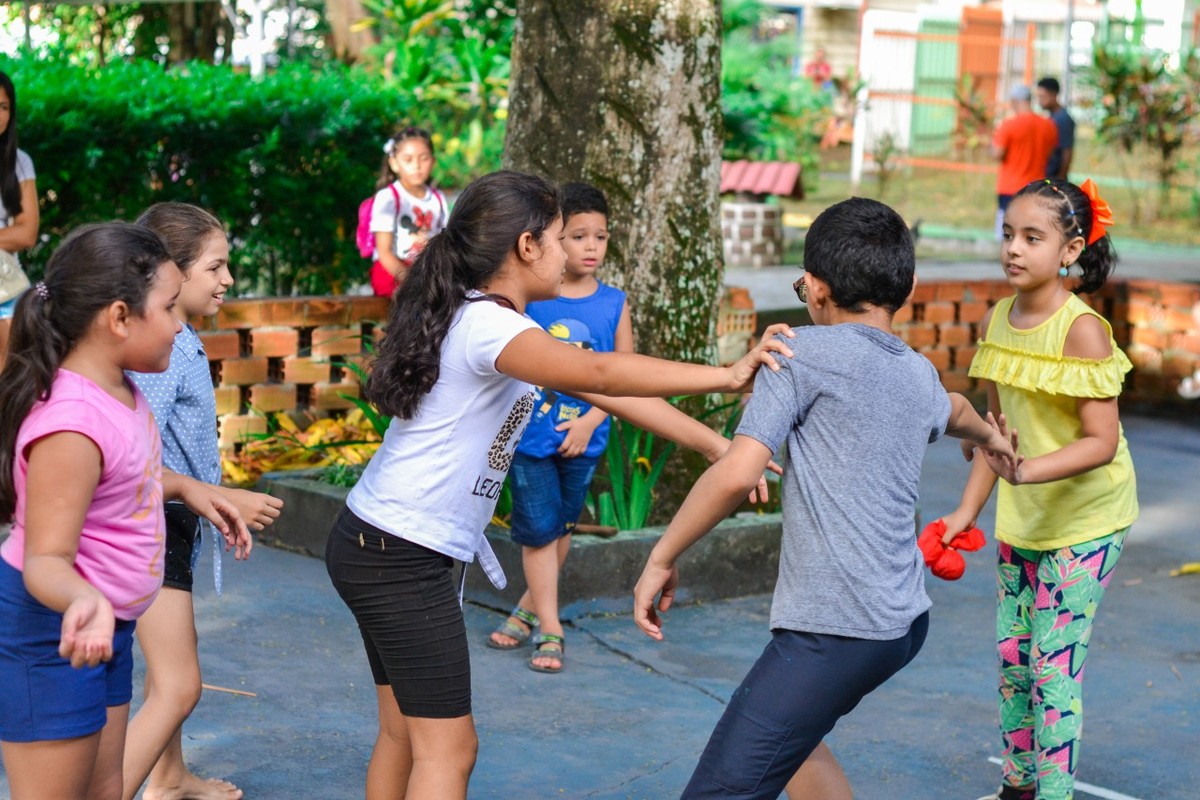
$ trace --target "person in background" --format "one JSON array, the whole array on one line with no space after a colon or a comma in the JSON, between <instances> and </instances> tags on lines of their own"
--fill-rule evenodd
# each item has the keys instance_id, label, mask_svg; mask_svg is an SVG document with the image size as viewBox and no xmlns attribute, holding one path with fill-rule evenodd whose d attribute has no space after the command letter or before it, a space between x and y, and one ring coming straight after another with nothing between
<instances>
[{"instance_id":1,"label":"person in background","mask_svg":"<svg viewBox=\"0 0 1200 800\"><path fill-rule=\"evenodd\" d=\"M229 244L221 223L201 207L168 201L148 208L136 222L159 236L185 277L174 311L183 328L176 336L167 370L156 373L129 371L128 376L143 394L153 415L163 443L164 468L207 484L237 508L248 526L258 531L276 519L283 501L265 494L220 486L221 474L213 384L203 344L188 319L216 315L233 280L229 268ZM123 771L125 800L132 800L145 782L144 800L238 800L243 793L229 781L199 778L185 767L182 746L182 724L201 698L202 684L192 597L193 565L201 542L199 516L180 503L166 503L166 541L162 591L139 621L137 637L146 665L143 703L128 724ZM253 542L246 539L247 555Z\"/></svg>"},{"instance_id":2,"label":"person in background","mask_svg":"<svg viewBox=\"0 0 1200 800\"><path fill-rule=\"evenodd\" d=\"M1032 111L1030 90L1026 85L1015 86L1010 95L1011 114L999 125L991 145L991 154L1000 164L997 179L998 208L995 219L995 236L998 241L1002 238L1004 214L1014 195L1029 183L1044 177L1046 166L1059 137L1052 121Z\"/></svg>"},{"instance_id":3,"label":"person in background","mask_svg":"<svg viewBox=\"0 0 1200 800\"><path fill-rule=\"evenodd\" d=\"M512 539L522 545L523 572L528 586L509 618L486 641L490 648L508 650L522 646L540 620L541 633L534 637L529 667L536 672L559 673L564 665L563 630L559 617L558 579L597 464L606 447L609 430L609 415L599 408L571 396L540 387L530 423L516 451L510 471L512 490ZM529 303L525 312L555 337L594 352L634 352L633 328L625 293L596 279L607 251L609 210L606 198L598 188L585 183L569 183L562 188L563 248L567 256L560 297Z\"/></svg>"},{"instance_id":4,"label":"person in background","mask_svg":"<svg viewBox=\"0 0 1200 800\"><path fill-rule=\"evenodd\" d=\"M820 46L815 49L813 58L804 68L804 75L811 80L815 89L819 91L824 91L828 88L832 75L832 67L827 60L825 48Z\"/></svg>"},{"instance_id":5,"label":"person in background","mask_svg":"<svg viewBox=\"0 0 1200 800\"><path fill-rule=\"evenodd\" d=\"M1039 106L1048 113L1057 130L1058 140L1056 147L1052 151L1046 166L1045 178L1067 181L1072 161L1075 137L1075 122L1066 109L1059 103L1060 85L1056 78L1046 77L1037 82L1036 94Z\"/></svg>"},{"instance_id":6,"label":"person in background","mask_svg":"<svg viewBox=\"0 0 1200 800\"><path fill-rule=\"evenodd\" d=\"M0 70L0 249L14 256L37 243L39 228L39 213L34 166L30 156L18 147L17 112L17 99L14 85L9 75ZM11 321L21 292L9 297L0 297L0 368L3 368ZM19 260L14 267L19 269Z\"/></svg>"},{"instance_id":7,"label":"person in background","mask_svg":"<svg viewBox=\"0 0 1200 800\"><path fill-rule=\"evenodd\" d=\"M431 135L425 130L410 126L397 131L384 145L384 156L369 228L375 234L376 252L370 275L372 289L377 296L391 297L398 285L402 283L416 256L431 238L445 227L448 217L447 203L442 193L431 184L431 175L435 161Z\"/></svg>"}]
</instances>

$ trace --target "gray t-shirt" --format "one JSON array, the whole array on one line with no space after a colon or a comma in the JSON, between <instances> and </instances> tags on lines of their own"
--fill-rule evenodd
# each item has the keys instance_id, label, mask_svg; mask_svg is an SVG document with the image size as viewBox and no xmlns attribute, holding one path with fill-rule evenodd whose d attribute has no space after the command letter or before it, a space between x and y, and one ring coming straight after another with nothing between
<instances>
[{"instance_id":1,"label":"gray t-shirt","mask_svg":"<svg viewBox=\"0 0 1200 800\"><path fill-rule=\"evenodd\" d=\"M770 619L770 627L887 641L905 635L912 622L932 604L924 590L923 562L915 541L914 516L920 470L928 444L944 433L950 410L949 399L932 364L895 336L861 324L797 327L795 339L785 340L795 356L780 360L781 371L760 370L737 433L754 438L775 452L787 442L785 471L782 482L783 533L779 572Z\"/></svg>"},{"instance_id":2,"label":"gray t-shirt","mask_svg":"<svg viewBox=\"0 0 1200 800\"><path fill-rule=\"evenodd\" d=\"M33 179L36 177L32 160L23 150L17 149L15 169L18 183ZM2 199L0 199L0 228L4 227L8 227L13 224L13 220Z\"/></svg>"}]
</instances>

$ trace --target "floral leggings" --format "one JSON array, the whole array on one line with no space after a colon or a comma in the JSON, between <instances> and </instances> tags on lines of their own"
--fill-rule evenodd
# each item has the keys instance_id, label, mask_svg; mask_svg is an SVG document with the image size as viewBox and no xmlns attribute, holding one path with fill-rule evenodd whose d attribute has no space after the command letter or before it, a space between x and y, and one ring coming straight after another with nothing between
<instances>
[{"instance_id":1,"label":"floral leggings","mask_svg":"<svg viewBox=\"0 0 1200 800\"><path fill-rule=\"evenodd\" d=\"M1128 528L1110 535L1053 551L1032 551L999 543L997 637L1000 660L999 708L1001 733L1004 745L1003 771L1006 784L1021 787L1036 785L1037 800L1070 800L1073 796L1082 720L1082 677L1093 621L1128 533Z\"/></svg>"}]
</instances>

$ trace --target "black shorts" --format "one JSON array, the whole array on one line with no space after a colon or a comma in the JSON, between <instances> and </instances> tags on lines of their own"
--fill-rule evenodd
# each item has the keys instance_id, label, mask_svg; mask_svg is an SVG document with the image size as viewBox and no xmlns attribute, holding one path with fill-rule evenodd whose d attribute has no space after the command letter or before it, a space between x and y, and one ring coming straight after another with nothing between
<instances>
[{"instance_id":1,"label":"black shorts","mask_svg":"<svg viewBox=\"0 0 1200 800\"><path fill-rule=\"evenodd\" d=\"M193 554L199 538L199 517L185 506L178 503L165 504L166 530L166 545L163 586L171 588L191 592L193 587Z\"/></svg>"},{"instance_id":2,"label":"black shorts","mask_svg":"<svg viewBox=\"0 0 1200 800\"><path fill-rule=\"evenodd\" d=\"M376 686L390 685L403 715L410 717L431 718L455 718L471 714L471 677L466 631L451 558L378 529L344 507L327 540L326 566L335 589L356 617Z\"/></svg>"}]
</instances>

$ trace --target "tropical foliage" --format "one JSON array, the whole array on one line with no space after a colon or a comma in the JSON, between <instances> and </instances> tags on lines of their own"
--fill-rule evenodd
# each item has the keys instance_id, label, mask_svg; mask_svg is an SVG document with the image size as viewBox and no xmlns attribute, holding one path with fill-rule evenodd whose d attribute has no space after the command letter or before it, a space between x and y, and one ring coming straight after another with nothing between
<instances>
[{"instance_id":1,"label":"tropical foliage","mask_svg":"<svg viewBox=\"0 0 1200 800\"><path fill-rule=\"evenodd\" d=\"M1194 50L1175 55L1133 46L1121 41L1096 45L1090 78L1100 94L1101 114L1098 135L1103 141L1117 145L1118 161L1123 169L1129 170L1129 157L1143 151L1153 155L1159 194L1154 216L1158 215L1169 206L1171 193L1185 165L1178 156L1185 145L1200 141L1194 123L1200 110L1200 53ZM1134 217L1137 222L1142 212L1140 199L1135 197Z\"/></svg>"}]
</instances>

